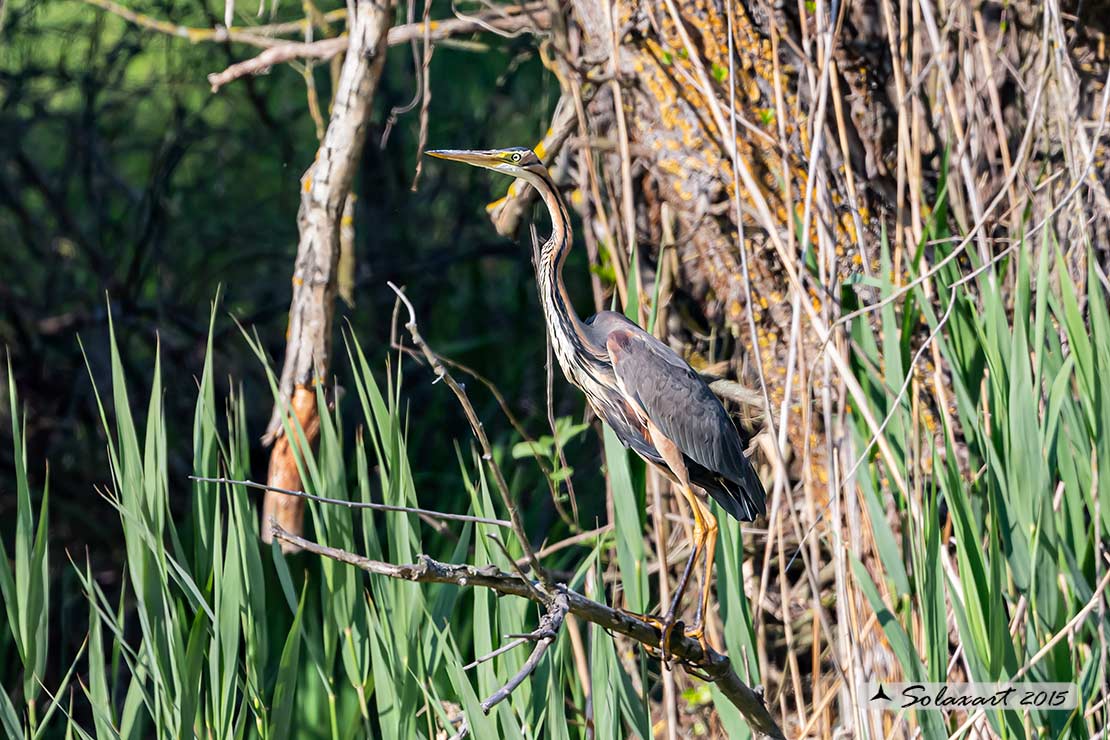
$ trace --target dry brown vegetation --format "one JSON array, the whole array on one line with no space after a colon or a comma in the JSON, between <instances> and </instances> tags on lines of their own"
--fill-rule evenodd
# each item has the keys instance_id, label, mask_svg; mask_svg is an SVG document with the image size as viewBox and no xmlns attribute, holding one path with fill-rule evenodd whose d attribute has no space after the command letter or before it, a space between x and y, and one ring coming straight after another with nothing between
<instances>
[{"instance_id":1,"label":"dry brown vegetation","mask_svg":"<svg viewBox=\"0 0 1110 740\"><path fill-rule=\"evenodd\" d=\"M767 519L733 536L734 555L719 562L722 613L711 618L710 638L749 683L762 685L769 712L788 737L998 736L1023 729L1031 736L1104 737L1107 495L1097 464L1109 454L1110 409L1099 381L1110 365L1105 309L1110 248L1108 6L1098 2L853 1L733 2L674 0L485 3L449 18L447 6L398 7L360 0L346 9L306 7L302 21L190 30L107 0L85 0L151 31L193 42L229 43L246 58L209 77L214 90L283 62L301 65L321 148L303 180L289 340L272 426L271 486L312 488L288 432L303 427L301 454L316 448L329 416L315 387L332 372L333 307L344 280L343 256L358 237L340 227L355 202L374 198L374 185L354 178L387 46L413 44L419 80L420 147L437 109L428 71L437 45L527 35L561 91L548 132L534 143L580 216L595 309L619 303L687 356L742 418L770 496ZM1088 692L1078 714L1065 722L1040 714L967 713L900 715L867 711L859 691L871 679L1017 679L1076 681ZM621 606L631 589L617 541L630 526L661 602L685 558L685 518L662 481L648 478L648 525L614 523L595 531L578 521L573 488L555 478L548 486L568 526L540 555L599 540L601 584L590 575L591 598ZM698 697L699 680L636 658L643 640L631 626L616 635L612 663L642 707L610 712L619 735L639 731L637 710L650 719L652 735L669 738L743 731L719 697ZM565 711L563 731L588 734L597 728L596 648L586 648L572 615L560 692L593 704ZM519 183L487 209L498 233L515 236L528 219L533 192ZM269 494L267 513L281 507L286 544L302 543L303 504ZM317 99L314 64L331 65L331 102ZM490 547L517 596L526 580ZM622 510L610 461L607 512ZM297 422L284 424L280 403L292 401ZM479 469L494 474L485 439ZM501 732L525 712L499 718ZM531 553L527 532L515 557Z\"/></svg>"}]
</instances>

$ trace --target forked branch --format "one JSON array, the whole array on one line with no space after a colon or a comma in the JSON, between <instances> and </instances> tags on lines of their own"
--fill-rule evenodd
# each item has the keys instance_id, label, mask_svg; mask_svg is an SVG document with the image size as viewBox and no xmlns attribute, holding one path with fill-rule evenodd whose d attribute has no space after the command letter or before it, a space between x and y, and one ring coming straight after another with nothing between
<instances>
[{"instance_id":1,"label":"forked branch","mask_svg":"<svg viewBox=\"0 0 1110 740\"><path fill-rule=\"evenodd\" d=\"M566 613L591 622L610 632L621 634L655 651L660 649L660 633L648 622L585 597L561 583L549 588L555 596L545 604L535 585L516 574L506 573L492 565L480 566L442 563L422 554L416 564L393 564L368 558L343 550L326 546L290 533L274 523L272 536L297 548L352 565L372 574L420 583L447 583L462 587L488 588L499 594L529 599L544 606L548 611L535 635L539 635L537 646L518 674L507 684L483 703L483 708L487 710L503 699L529 675L558 631ZM668 652L693 672L712 682L738 709L752 729L769 737L785 740L785 736L764 705L760 694L744 683L732 668L728 658L711 649L704 651L697 641L676 630L671 639Z\"/></svg>"},{"instance_id":2,"label":"forked branch","mask_svg":"<svg viewBox=\"0 0 1110 740\"><path fill-rule=\"evenodd\" d=\"M507 683L496 691L481 704L483 711L488 714L494 706L505 699L529 676L535 671L548 648L555 642L569 608L569 603L565 593L556 593L549 601L546 612L540 621L539 627L523 639L535 641L536 645L529 657L518 671Z\"/></svg>"},{"instance_id":3,"label":"forked branch","mask_svg":"<svg viewBox=\"0 0 1110 740\"><path fill-rule=\"evenodd\" d=\"M464 388L453 377L439 357L424 340L417 326L414 307L402 290L389 281L389 286L405 306L409 317L405 327L414 343L421 351L439 380L443 380L457 398L466 416L474 435L480 446L483 458L492 473L496 487L509 514L512 528L530 566L541 582L546 584L547 577L539 562L525 532L518 510L512 499L508 486L500 467L494 458L493 451L483 426Z\"/></svg>"}]
</instances>

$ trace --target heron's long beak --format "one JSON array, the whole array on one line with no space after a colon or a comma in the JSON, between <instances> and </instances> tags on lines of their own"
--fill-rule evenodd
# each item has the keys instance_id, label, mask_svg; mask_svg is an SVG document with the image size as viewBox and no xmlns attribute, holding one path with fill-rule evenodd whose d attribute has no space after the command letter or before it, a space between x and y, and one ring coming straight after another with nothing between
<instances>
[{"instance_id":1,"label":"heron's long beak","mask_svg":"<svg viewBox=\"0 0 1110 740\"><path fill-rule=\"evenodd\" d=\"M462 162L470 165L489 168L503 162L502 152L477 150L430 150L425 152L429 156L447 160Z\"/></svg>"}]
</instances>

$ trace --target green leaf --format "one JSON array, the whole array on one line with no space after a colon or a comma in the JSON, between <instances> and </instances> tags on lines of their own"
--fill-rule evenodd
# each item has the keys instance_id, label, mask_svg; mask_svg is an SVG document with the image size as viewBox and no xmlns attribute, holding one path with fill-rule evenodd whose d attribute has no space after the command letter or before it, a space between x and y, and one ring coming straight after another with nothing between
<instances>
[{"instance_id":1,"label":"green leaf","mask_svg":"<svg viewBox=\"0 0 1110 740\"><path fill-rule=\"evenodd\" d=\"M716 557L717 596L722 620L726 652L741 679L750 685L761 683L751 606L745 592L743 567L744 547L740 522L724 514L715 501L712 505L719 523L719 536ZM751 730L733 703L713 685L709 690L718 716L729 737L741 740L752 736Z\"/></svg>"},{"instance_id":2,"label":"green leaf","mask_svg":"<svg viewBox=\"0 0 1110 740\"><path fill-rule=\"evenodd\" d=\"M25 737L22 726L22 722L11 701L7 694L6 690L0 689L0 727L3 727L9 740L14 740Z\"/></svg>"},{"instance_id":3,"label":"green leaf","mask_svg":"<svg viewBox=\"0 0 1110 740\"><path fill-rule=\"evenodd\" d=\"M113 726L114 709L109 695L105 655L103 647L103 631L99 611L96 606L95 593L87 593L89 604L89 628L88 671L89 685L87 693L93 716L96 735L99 740L119 737ZM86 582L93 583L91 565L86 562Z\"/></svg>"},{"instance_id":4,"label":"green leaf","mask_svg":"<svg viewBox=\"0 0 1110 740\"><path fill-rule=\"evenodd\" d=\"M194 617L186 645L181 680L182 690L179 695L180 713L178 737L186 737L196 735L199 728L197 721L197 714L201 701L203 661L208 640L207 630L209 623L204 612L198 612Z\"/></svg>"},{"instance_id":5,"label":"green leaf","mask_svg":"<svg viewBox=\"0 0 1110 740\"><path fill-rule=\"evenodd\" d=\"M851 566L857 584L864 593L876 615L885 635L901 665L906 679L912 682L920 682L925 680L925 670L909 636L882 600L866 569L854 553L849 553ZM941 714L930 711L917 711L916 715L926 737L946 737Z\"/></svg>"},{"instance_id":6,"label":"green leaf","mask_svg":"<svg viewBox=\"0 0 1110 740\"><path fill-rule=\"evenodd\" d=\"M587 423L581 423L575 424L570 417L563 416L557 419L555 424L556 432L556 437L561 447L565 446L575 438L587 431L591 426ZM541 436L541 440L546 439Z\"/></svg>"},{"instance_id":7,"label":"green leaf","mask_svg":"<svg viewBox=\"0 0 1110 740\"><path fill-rule=\"evenodd\" d=\"M88 643L85 641L75 655L66 673L52 695L48 692L49 700L46 710L43 714L33 735L34 740L38 740L43 737L50 727L50 721L56 711L62 706L61 702L65 695L70 682L75 674L78 663L80 662ZM0 690L0 694L5 693Z\"/></svg>"},{"instance_id":8,"label":"green leaf","mask_svg":"<svg viewBox=\"0 0 1110 740\"><path fill-rule=\"evenodd\" d=\"M449 631L444 631L441 635L441 640L451 645L451 650L446 661L447 672L456 696L461 703L465 713L471 736L475 738L497 738L501 736L492 718L486 715L481 708L480 701L462 667L462 662L457 650L453 645Z\"/></svg>"},{"instance_id":9,"label":"green leaf","mask_svg":"<svg viewBox=\"0 0 1110 740\"><path fill-rule=\"evenodd\" d=\"M911 592L909 577L906 571L902 555L887 517L887 513L880 500L880 495L869 474L861 474L858 480L864 502L867 509L873 535L883 569L893 586L894 592L900 596L908 596Z\"/></svg>"},{"instance_id":10,"label":"green leaf","mask_svg":"<svg viewBox=\"0 0 1110 740\"><path fill-rule=\"evenodd\" d=\"M627 451L607 424L604 428L604 442L606 466L612 488L618 558L625 595L625 607L634 612L642 612L647 608L648 588L643 534L645 523L644 494L635 490L633 486Z\"/></svg>"},{"instance_id":11,"label":"green leaf","mask_svg":"<svg viewBox=\"0 0 1110 740\"><path fill-rule=\"evenodd\" d=\"M552 458L552 452L553 438L545 436L538 440L515 443L511 449L511 456L515 459L525 459L537 456L544 458Z\"/></svg>"},{"instance_id":12,"label":"green leaf","mask_svg":"<svg viewBox=\"0 0 1110 740\"><path fill-rule=\"evenodd\" d=\"M550 476L550 481L557 483L562 482L572 477L574 473L574 468L568 466L556 469Z\"/></svg>"},{"instance_id":13,"label":"green leaf","mask_svg":"<svg viewBox=\"0 0 1110 740\"><path fill-rule=\"evenodd\" d=\"M278 671L271 706L271 720L268 736L276 740L284 740L291 737L294 700L300 668L300 656L302 641L302 626L307 588L307 582L301 593L294 619L286 638L278 666Z\"/></svg>"},{"instance_id":14,"label":"green leaf","mask_svg":"<svg viewBox=\"0 0 1110 740\"><path fill-rule=\"evenodd\" d=\"M616 740L621 737L620 733L619 710L615 685L618 679L616 675L620 670L611 639L603 630L595 625L590 624L588 630L590 649L590 670L591 684L594 689L592 696L593 726L596 740ZM596 591L589 596L597 600L604 600L603 595ZM594 582L601 582L601 572L596 572Z\"/></svg>"},{"instance_id":15,"label":"green leaf","mask_svg":"<svg viewBox=\"0 0 1110 740\"><path fill-rule=\"evenodd\" d=\"M13 557L15 565L14 578L9 564L6 548L0 545L0 595L3 599L10 629L24 670L23 690L25 702L33 702L40 694L49 643L47 632L49 613L49 565L46 547L48 500L48 485L44 490L36 528L26 468L26 449L20 421L18 397L9 356L7 365L16 491L16 528Z\"/></svg>"}]
</instances>

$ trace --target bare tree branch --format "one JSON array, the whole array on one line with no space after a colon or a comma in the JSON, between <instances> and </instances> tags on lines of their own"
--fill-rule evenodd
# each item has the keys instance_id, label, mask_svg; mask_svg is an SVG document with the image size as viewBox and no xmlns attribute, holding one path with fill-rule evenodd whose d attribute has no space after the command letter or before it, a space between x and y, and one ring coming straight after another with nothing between
<instances>
[{"instance_id":1,"label":"bare tree branch","mask_svg":"<svg viewBox=\"0 0 1110 740\"><path fill-rule=\"evenodd\" d=\"M481 31L513 34L530 31L537 32L546 29L550 22L550 14L544 2L535 2L522 5L501 7L481 13L471 17L442 20L431 20L427 22L427 40L434 42L443 40L454 36ZM391 29L388 36L388 44L392 46L425 38L425 21L397 26Z\"/></svg>"},{"instance_id":2,"label":"bare tree branch","mask_svg":"<svg viewBox=\"0 0 1110 740\"><path fill-rule=\"evenodd\" d=\"M517 575L503 572L494 565L480 566L442 563L422 554L416 564L395 564L374 560L343 550L322 545L286 531L275 523L271 526L272 536L297 548L352 565L373 574L420 583L450 583L458 586L488 588L500 594L516 596L540 603L534 586ZM734 704L753 729L777 740L785 740L785 736L763 703L760 693L743 683L732 667L728 658L711 649L705 652L697 641L676 630L671 638L668 652L690 670L710 681ZM659 650L661 634L645 620L587 598L562 584L550 587L555 596L553 603L565 598L565 612L595 624L608 631L623 635L653 650ZM558 611L552 612L546 603L542 605L549 608L546 626L556 629ZM483 707L501 694L500 690L484 702Z\"/></svg>"},{"instance_id":3,"label":"bare tree branch","mask_svg":"<svg viewBox=\"0 0 1110 740\"><path fill-rule=\"evenodd\" d=\"M438 378L444 381L456 396L465 414L482 451L482 457L492 472L497 489L509 514L514 532L535 575L546 585L548 579L528 539L516 506L513 502L507 483L501 470L494 458L492 449L483 426L470 402L465 390L454 378L424 340L417 326L414 308L403 292L390 281L389 286L404 304L407 310L409 319L405 326L415 344L423 353Z\"/></svg>"},{"instance_id":4,"label":"bare tree branch","mask_svg":"<svg viewBox=\"0 0 1110 740\"><path fill-rule=\"evenodd\" d=\"M366 137L374 93L386 57L386 38L392 15L391 0L359 0L351 6L348 18L349 45L333 98L331 119L315 160L303 176L298 224L300 236L295 266L286 351L280 383L280 403L276 403L265 439L275 443L271 456L267 483L275 487L301 489L296 448L311 447L314 441L307 431L320 425L315 385L326 382L330 365L341 217ZM285 525L299 532L303 522L303 500L267 492L262 514L264 523L273 515ZM289 413L295 414L296 447L287 437L280 435ZM267 539L270 531L264 528L263 537Z\"/></svg>"},{"instance_id":5,"label":"bare tree branch","mask_svg":"<svg viewBox=\"0 0 1110 740\"><path fill-rule=\"evenodd\" d=\"M189 32L195 31L214 41L227 39L264 47L264 51L256 56L229 66L224 71L207 75L214 93L221 87L244 76L265 73L275 65L297 59L311 59L328 60L347 50L350 38L344 35L312 42L286 42L249 32L223 29L199 29L184 29ZM458 35L494 29L504 32L539 30L537 23L542 23L547 16L546 12L534 7L531 14L525 12L492 14L488 18L458 19L412 23L390 29L387 38L388 45L393 46L424 37L428 43ZM178 35L181 27L154 21L154 25L142 24L153 29ZM141 16L131 13L124 17L139 23ZM86 0L98 4L99 0Z\"/></svg>"},{"instance_id":6,"label":"bare tree branch","mask_svg":"<svg viewBox=\"0 0 1110 740\"><path fill-rule=\"evenodd\" d=\"M297 59L314 59L327 60L346 50L350 40L345 36L341 36L308 43L302 42L289 42L269 47L256 56L228 67L223 72L210 74L207 78L211 86L212 92L217 92L220 87L244 76L267 72L274 65Z\"/></svg>"},{"instance_id":7,"label":"bare tree branch","mask_svg":"<svg viewBox=\"0 0 1110 740\"><path fill-rule=\"evenodd\" d=\"M314 50L304 48L313 45L291 43L279 37L286 35L303 33L310 23L320 22L329 23L344 20L348 10L341 8L319 15L314 19L305 18L297 21L257 26L237 27L233 26L208 28L184 26L135 11L112 0L81 0L143 28L184 39L194 43L229 41L264 48L293 46L291 59L300 57L321 58ZM472 16L399 25L388 29L387 45L395 46L426 37L431 41L440 41L459 35L480 32L494 32L514 35L522 32L546 30L550 23L550 12L543 1L521 5L499 6ZM329 57L346 50L349 39L344 36L328 40L340 43ZM298 49L307 53L297 54Z\"/></svg>"},{"instance_id":8,"label":"bare tree branch","mask_svg":"<svg viewBox=\"0 0 1110 740\"><path fill-rule=\"evenodd\" d=\"M535 639L537 643L531 654L516 674L503 686L482 702L481 706L484 712L488 714L494 706L505 699L530 675L535 671L544 654L557 637L569 608L568 600L565 594L557 593L551 600L546 613L541 619L539 627L526 639Z\"/></svg>"}]
</instances>

